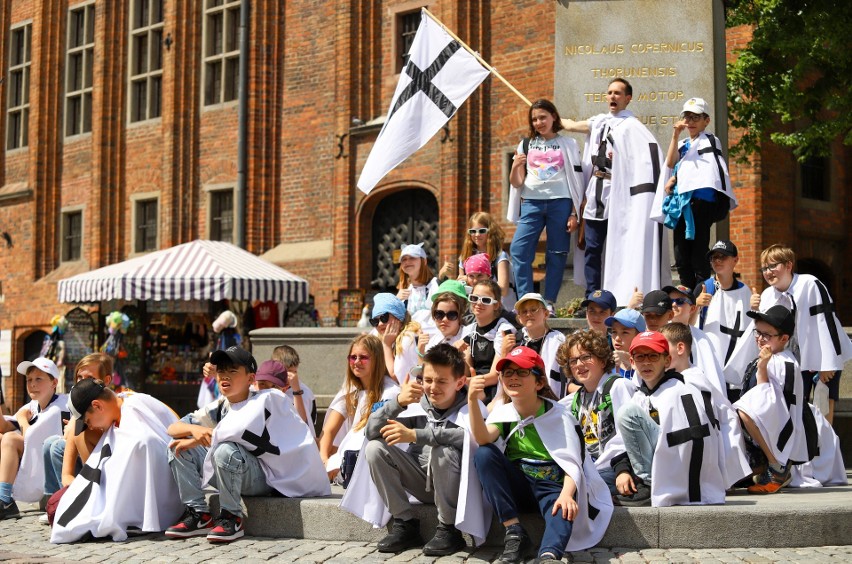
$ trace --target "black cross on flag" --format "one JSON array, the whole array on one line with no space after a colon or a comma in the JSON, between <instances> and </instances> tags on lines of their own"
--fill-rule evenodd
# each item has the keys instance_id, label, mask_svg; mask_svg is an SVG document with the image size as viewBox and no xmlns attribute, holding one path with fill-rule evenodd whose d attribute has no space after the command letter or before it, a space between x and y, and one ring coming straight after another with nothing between
<instances>
[{"instance_id":1,"label":"black cross on flag","mask_svg":"<svg viewBox=\"0 0 852 564\"><path fill-rule=\"evenodd\" d=\"M427 143L448 121L462 104L489 74L488 70L467 50L424 11L421 21L409 52L409 59L399 81L388 111L388 115L361 173L357 188L368 194L385 175Z\"/></svg>"},{"instance_id":2,"label":"black cross on flag","mask_svg":"<svg viewBox=\"0 0 852 564\"><path fill-rule=\"evenodd\" d=\"M668 446L673 447L689 442L693 442L688 472L688 489L690 502L697 503L701 501L701 481L700 477L703 459L704 447L704 439L710 435L710 428L708 424L702 423L693 397L689 394L683 394L681 399L689 427L667 433L666 437Z\"/></svg>"},{"instance_id":3,"label":"black cross on flag","mask_svg":"<svg viewBox=\"0 0 852 564\"><path fill-rule=\"evenodd\" d=\"M248 453L258 457L264 454L271 454L276 456L280 454L280 450L277 446L272 444L270 440L270 433L267 426L267 422L271 415L269 409L264 409L265 419L264 424L264 428L260 436L246 429L241 438L256 448Z\"/></svg>"}]
</instances>

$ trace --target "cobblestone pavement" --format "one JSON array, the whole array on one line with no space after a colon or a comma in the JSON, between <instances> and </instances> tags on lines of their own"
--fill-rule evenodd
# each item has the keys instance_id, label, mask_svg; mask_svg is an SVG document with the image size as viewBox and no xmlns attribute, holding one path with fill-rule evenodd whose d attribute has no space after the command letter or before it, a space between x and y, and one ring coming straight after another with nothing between
<instances>
[{"instance_id":1,"label":"cobblestone pavement","mask_svg":"<svg viewBox=\"0 0 852 564\"><path fill-rule=\"evenodd\" d=\"M399 562L447 564L468 562L477 564L495 561L499 555L499 547L488 547L468 550L449 557L438 558L426 557L418 550L410 550L394 556L375 552L375 544L360 542L324 541L247 537L226 545L212 545L203 538L176 540L166 539L162 534L151 534L132 538L125 542L104 541L61 545L52 545L48 540L49 528L38 522L39 512L26 510L21 519L0 522L0 562L33 563L112 562L150 564L164 562L199 563L221 563L238 561L242 564L261 562L289 562L339 564L382 562ZM603 563L610 562L641 563L686 562L715 563L765 563L776 562L799 563L828 562L852 562L852 546L780 549L715 549L711 550L671 549L594 549L573 554L574 562Z\"/></svg>"}]
</instances>

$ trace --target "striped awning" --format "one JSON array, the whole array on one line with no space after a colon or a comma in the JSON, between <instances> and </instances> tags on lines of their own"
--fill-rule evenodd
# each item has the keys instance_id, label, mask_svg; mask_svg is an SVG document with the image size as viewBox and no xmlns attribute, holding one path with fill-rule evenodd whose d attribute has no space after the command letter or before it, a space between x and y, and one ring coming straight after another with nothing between
<instances>
[{"instance_id":1,"label":"striped awning","mask_svg":"<svg viewBox=\"0 0 852 564\"><path fill-rule=\"evenodd\" d=\"M80 303L113 300L202 300L281 301L302 303L308 301L308 285L307 281L230 243L204 240L197 240L148 254L59 281L58 286L59 302Z\"/></svg>"}]
</instances>

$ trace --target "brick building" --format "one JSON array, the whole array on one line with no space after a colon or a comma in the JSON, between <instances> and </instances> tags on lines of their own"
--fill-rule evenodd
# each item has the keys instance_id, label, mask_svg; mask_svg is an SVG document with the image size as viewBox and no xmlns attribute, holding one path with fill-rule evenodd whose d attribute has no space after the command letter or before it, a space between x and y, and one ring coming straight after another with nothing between
<instances>
[{"instance_id":1,"label":"brick building","mask_svg":"<svg viewBox=\"0 0 852 564\"><path fill-rule=\"evenodd\" d=\"M56 302L56 281L72 275L197 238L232 239L237 164L239 0L0 0L0 60L2 64L0 131L5 146L0 163L0 283L0 350L6 370L25 358L54 315L74 307ZM467 216L482 208L505 218L507 158L526 128L525 104L500 84L487 80L437 137L383 180L366 198L355 186L396 84L406 48L416 29L421 0L253 0L250 18L246 248L308 279L322 322L332 323L338 313L338 290L389 286L393 275L392 250L401 240L427 239L436 258L457 253ZM748 284L762 283L756 260L762 246L783 240L795 246L804 265L831 284L836 295L852 275L852 262L848 255L850 182L845 164L850 148L838 146L831 161L800 167L788 152L770 146L747 166L732 164L732 177L741 205L731 216L730 231L742 250L742 271ZM552 0L432 0L427 7L529 97L552 97L556 3ZM19 377L4 380L10 404L20 405L24 392ZM729 31L729 49L747 40L746 30ZM852 317L852 305L837 306L847 323Z\"/></svg>"}]
</instances>

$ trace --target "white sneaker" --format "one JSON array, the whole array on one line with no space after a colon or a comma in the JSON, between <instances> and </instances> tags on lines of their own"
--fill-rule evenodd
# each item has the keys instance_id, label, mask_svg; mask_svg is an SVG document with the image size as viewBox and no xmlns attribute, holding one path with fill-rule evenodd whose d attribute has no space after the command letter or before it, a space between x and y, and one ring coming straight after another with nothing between
<instances>
[{"instance_id":1,"label":"white sneaker","mask_svg":"<svg viewBox=\"0 0 852 564\"><path fill-rule=\"evenodd\" d=\"M43 524L44 525L50 525L47 513L45 513L39 517L39 523Z\"/></svg>"}]
</instances>

